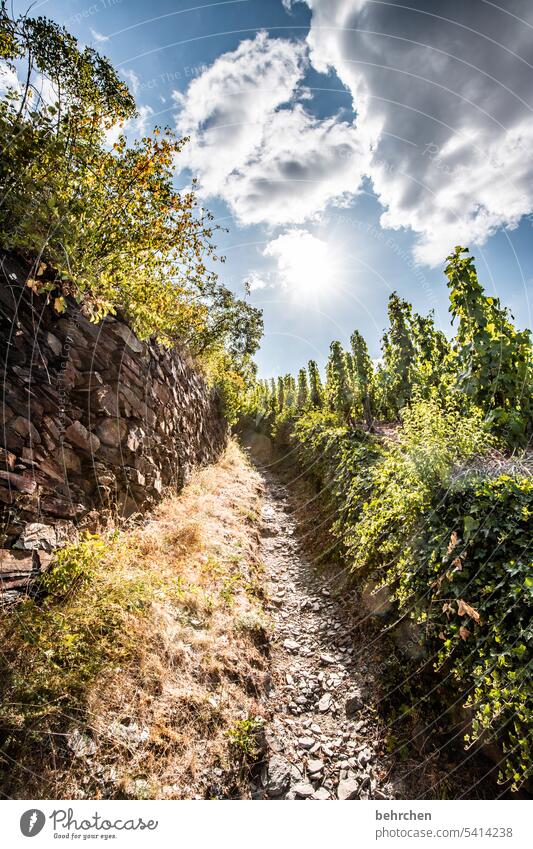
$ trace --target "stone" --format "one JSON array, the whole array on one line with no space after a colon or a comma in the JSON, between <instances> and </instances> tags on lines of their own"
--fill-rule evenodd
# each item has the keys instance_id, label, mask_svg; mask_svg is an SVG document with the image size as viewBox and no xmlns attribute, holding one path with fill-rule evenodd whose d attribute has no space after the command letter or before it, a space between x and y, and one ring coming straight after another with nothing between
<instances>
[{"instance_id":1,"label":"stone","mask_svg":"<svg viewBox=\"0 0 533 849\"><path fill-rule=\"evenodd\" d=\"M122 442L128 432L128 424L124 419L113 417L107 417L99 420L97 424L95 432L102 443L109 446L119 446Z\"/></svg>"},{"instance_id":2,"label":"stone","mask_svg":"<svg viewBox=\"0 0 533 849\"><path fill-rule=\"evenodd\" d=\"M292 787L291 786L291 791L295 793L297 798L306 799L311 798L314 794L314 787L310 783L306 782L300 782Z\"/></svg>"},{"instance_id":3,"label":"stone","mask_svg":"<svg viewBox=\"0 0 533 849\"><path fill-rule=\"evenodd\" d=\"M104 386L99 388L93 393L91 393L91 408L96 412L98 412L110 417L118 417L120 412L119 407L119 400L117 394L108 387Z\"/></svg>"},{"instance_id":4,"label":"stone","mask_svg":"<svg viewBox=\"0 0 533 849\"><path fill-rule=\"evenodd\" d=\"M301 749L306 750L311 749L315 743L315 739L312 737L303 737L298 739L298 745Z\"/></svg>"},{"instance_id":5,"label":"stone","mask_svg":"<svg viewBox=\"0 0 533 849\"><path fill-rule=\"evenodd\" d=\"M290 651L298 651L300 648L300 644L296 641L291 639L287 639L283 641L283 647L289 650Z\"/></svg>"},{"instance_id":6,"label":"stone","mask_svg":"<svg viewBox=\"0 0 533 849\"><path fill-rule=\"evenodd\" d=\"M32 442L40 444L41 440L39 433L32 422L24 416L19 416L10 422L10 428L11 428L22 437L30 438Z\"/></svg>"},{"instance_id":7,"label":"stone","mask_svg":"<svg viewBox=\"0 0 533 849\"><path fill-rule=\"evenodd\" d=\"M86 734L76 728L66 735L67 744L73 753L75 757L81 758L84 757L89 757L97 752L97 747L94 741Z\"/></svg>"},{"instance_id":8,"label":"stone","mask_svg":"<svg viewBox=\"0 0 533 849\"><path fill-rule=\"evenodd\" d=\"M120 322L117 322L112 325L113 332L120 336L124 341L128 347L136 353L141 353L143 350L143 345L130 328L126 325Z\"/></svg>"},{"instance_id":9,"label":"stone","mask_svg":"<svg viewBox=\"0 0 533 849\"><path fill-rule=\"evenodd\" d=\"M322 786L316 790L311 798L315 800L328 800L332 798L329 791L326 787Z\"/></svg>"},{"instance_id":10,"label":"stone","mask_svg":"<svg viewBox=\"0 0 533 849\"><path fill-rule=\"evenodd\" d=\"M64 444L62 444L60 452L60 460L66 472L77 474L81 474L81 462L79 457L76 452Z\"/></svg>"},{"instance_id":11,"label":"stone","mask_svg":"<svg viewBox=\"0 0 533 849\"><path fill-rule=\"evenodd\" d=\"M271 756L268 762L266 784L266 788L268 795L272 798L283 796L289 789L291 777L291 765L285 758L278 754Z\"/></svg>"},{"instance_id":12,"label":"stone","mask_svg":"<svg viewBox=\"0 0 533 849\"><path fill-rule=\"evenodd\" d=\"M0 466L4 467L8 471L13 471L15 464L17 458L16 455L10 452L5 449L0 447Z\"/></svg>"},{"instance_id":13,"label":"stone","mask_svg":"<svg viewBox=\"0 0 533 849\"><path fill-rule=\"evenodd\" d=\"M339 800L344 800L359 799L359 784L357 780L351 777L347 777L340 781L337 790L337 796Z\"/></svg>"},{"instance_id":14,"label":"stone","mask_svg":"<svg viewBox=\"0 0 533 849\"><path fill-rule=\"evenodd\" d=\"M95 453L100 446L100 441L98 437L90 432L81 422L75 421L65 430L65 438L72 444L82 449L91 453Z\"/></svg>"},{"instance_id":15,"label":"stone","mask_svg":"<svg viewBox=\"0 0 533 849\"><path fill-rule=\"evenodd\" d=\"M331 709L333 701L330 693L325 693L321 698L318 703L318 708L319 712L323 713L327 712Z\"/></svg>"},{"instance_id":16,"label":"stone","mask_svg":"<svg viewBox=\"0 0 533 849\"><path fill-rule=\"evenodd\" d=\"M345 707L346 718L353 718L363 706L363 702L359 691L354 691L346 698Z\"/></svg>"},{"instance_id":17,"label":"stone","mask_svg":"<svg viewBox=\"0 0 533 849\"><path fill-rule=\"evenodd\" d=\"M7 485L23 493L30 494L34 493L37 487L36 481L31 477L25 475L21 475L6 471L0 470L0 483L5 480Z\"/></svg>"},{"instance_id":18,"label":"stone","mask_svg":"<svg viewBox=\"0 0 533 849\"><path fill-rule=\"evenodd\" d=\"M308 772L311 776L323 772L324 764L322 760L318 759L309 759L307 766Z\"/></svg>"},{"instance_id":19,"label":"stone","mask_svg":"<svg viewBox=\"0 0 533 849\"><path fill-rule=\"evenodd\" d=\"M62 352L63 347L61 342L55 335L48 331L45 331L44 338L46 343L52 351L55 356L59 356Z\"/></svg>"},{"instance_id":20,"label":"stone","mask_svg":"<svg viewBox=\"0 0 533 849\"><path fill-rule=\"evenodd\" d=\"M336 661L334 657L328 654L321 654L320 657L320 662L324 665L331 665L336 663Z\"/></svg>"},{"instance_id":21,"label":"stone","mask_svg":"<svg viewBox=\"0 0 533 849\"><path fill-rule=\"evenodd\" d=\"M15 543L14 548L28 551L40 549L49 552L53 551L57 546L57 536L55 528L50 525L46 525L42 523L28 523Z\"/></svg>"}]
</instances>

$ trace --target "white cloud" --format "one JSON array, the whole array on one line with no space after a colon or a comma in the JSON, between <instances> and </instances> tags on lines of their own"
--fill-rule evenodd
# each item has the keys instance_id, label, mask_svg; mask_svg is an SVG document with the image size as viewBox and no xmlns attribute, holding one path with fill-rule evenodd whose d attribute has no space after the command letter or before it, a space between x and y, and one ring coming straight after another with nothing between
<instances>
[{"instance_id":1,"label":"white cloud","mask_svg":"<svg viewBox=\"0 0 533 849\"><path fill-rule=\"evenodd\" d=\"M140 88L140 79L133 69L123 69L122 74L125 78L127 82L130 89L134 96L139 92Z\"/></svg>"},{"instance_id":2,"label":"white cloud","mask_svg":"<svg viewBox=\"0 0 533 849\"><path fill-rule=\"evenodd\" d=\"M308 99L309 91L300 86L307 64L306 51L302 44L280 39L270 39L263 32L254 39L243 41L235 51L222 55L203 73L191 83L185 95L175 91L174 98L180 110L177 116L177 131L192 138L179 161L199 177L200 191L205 197L218 196L224 199L241 225L264 223L270 226L301 223L317 215L333 202L342 203L357 194L368 157L368 142L353 124L334 118L319 119L310 114L299 101Z\"/></svg>"},{"instance_id":3,"label":"white cloud","mask_svg":"<svg viewBox=\"0 0 533 849\"><path fill-rule=\"evenodd\" d=\"M136 138L146 135L151 128L150 118L154 115L154 110L148 105L140 105L137 110L137 116L125 122L122 127L118 122L105 132L105 142L108 147L112 147L122 133L128 137L132 136Z\"/></svg>"},{"instance_id":4,"label":"white cloud","mask_svg":"<svg viewBox=\"0 0 533 849\"><path fill-rule=\"evenodd\" d=\"M487 3L481 20L474 5L455 0L426 4L418 9L392 3L370 3L365 0L299 0L310 7L313 19L305 45L284 39L271 39L264 33L242 42L236 50L221 56L191 84L185 94L176 93L178 131L193 137L181 159L200 179L201 194L223 198L240 224L301 225L316 218L329 206L351 203L367 175L383 207L382 227L411 229L416 235L415 258L429 264L440 263L456 243L481 244L498 228L515 226L533 207L533 102L533 39L520 18L533 19L531 0L510 0L505 10ZM351 93L357 121L314 117L304 78L309 62L321 73L335 72Z\"/></svg>"},{"instance_id":5,"label":"white cloud","mask_svg":"<svg viewBox=\"0 0 533 849\"><path fill-rule=\"evenodd\" d=\"M384 227L410 228L418 235L415 257L430 264L439 263L456 243L481 243L500 226L513 227L533 206L533 159L530 154L533 135L531 100L533 52L531 30L493 4L485 5L481 20L476 5L453 0L423 7L421 11L391 4L367 4L362 0L305 0L313 13L308 41L311 63L319 70L333 68L352 93L359 123L378 138L369 174L385 210L381 222ZM510 0L505 10L531 20L531 4L524 0Z\"/></svg>"},{"instance_id":6,"label":"white cloud","mask_svg":"<svg viewBox=\"0 0 533 849\"><path fill-rule=\"evenodd\" d=\"M5 95L9 88L13 90L13 91L21 93L21 87L16 72L9 67L5 62L0 62L0 96Z\"/></svg>"},{"instance_id":7,"label":"white cloud","mask_svg":"<svg viewBox=\"0 0 533 849\"><path fill-rule=\"evenodd\" d=\"M107 36L97 31L93 28L91 28L90 31L93 38L96 42L101 43L109 41L109 36Z\"/></svg>"}]
</instances>

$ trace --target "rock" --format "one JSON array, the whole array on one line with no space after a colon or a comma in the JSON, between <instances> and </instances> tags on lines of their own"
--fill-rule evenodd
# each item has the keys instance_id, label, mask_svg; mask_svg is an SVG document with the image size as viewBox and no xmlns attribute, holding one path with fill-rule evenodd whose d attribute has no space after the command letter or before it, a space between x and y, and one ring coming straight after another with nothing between
<instances>
[{"instance_id":1,"label":"rock","mask_svg":"<svg viewBox=\"0 0 533 849\"><path fill-rule=\"evenodd\" d=\"M357 799L359 796L359 785L356 779L349 777L340 781L337 790L337 796L339 800L346 800Z\"/></svg>"},{"instance_id":2,"label":"rock","mask_svg":"<svg viewBox=\"0 0 533 849\"><path fill-rule=\"evenodd\" d=\"M330 693L325 693L321 698L318 703L318 710L323 713L327 712L331 709L332 705L332 697Z\"/></svg>"},{"instance_id":3,"label":"rock","mask_svg":"<svg viewBox=\"0 0 533 849\"><path fill-rule=\"evenodd\" d=\"M331 665L336 663L336 659L332 656L328 654L321 654L320 657L320 662L324 665Z\"/></svg>"},{"instance_id":4,"label":"rock","mask_svg":"<svg viewBox=\"0 0 533 849\"><path fill-rule=\"evenodd\" d=\"M95 453L100 446L100 441L98 437L87 430L81 422L75 421L65 430L65 438L72 444L82 449L91 453Z\"/></svg>"},{"instance_id":5,"label":"rock","mask_svg":"<svg viewBox=\"0 0 533 849\"><path fill-rule=\"evenodd\" d=\"M268 795L272 798L276 798L284 795L289 789L291 777L291 765L285 758L277 754L269 758L267 770L266 788Z\"/></svg>"},{"instance_id":6,"label":"rock","mask_svg":"<svg viewBox=\"0 0 533 849\"><path fill-rule=\"evenodd\" d=\"M122 442L128 432L128 425L126 421L120 418L107 417L99 420L96 429L96 434L102 443L109 446L119 446Z\"/></svg>"},{"instance_id":7,"label":"rock","mask_svg":"<svg viewBox=\"0 0 533 849\"><path fill-rule=\"evenodd\" d=\"M314 790L313 786L309 783L305 782L301 782L291 787L291 791L295 793L297 797L305 799L311 798L314 794Z\"/></svg>"},{"instance_id":8,"label":"rock","mask_svg":"<svg viewBox=\"0 0 533 849\"><path fill-rule=\"evenodd\" d=\"M35 480L25 475L21 475L6 471L0 470L0 482L5 481L8 486L13 488L18 491L28 494L35 492L37 485Z\"/></svg>"},{"instance_id":9,"label":"rock","mask_svg":"<svg viewBox=\"0 0 533 849\"><path fill-rule=\"evenodd\" d=\"M62 464L67 472L72 472L78 474L81 472L81 464L80 459L74 450L72 450L62 443L60 450L59 462ZM41 470L43 469L43 465L41 463Z\"/></svg>"},{"instance_id":10,"label":"rock","mask_svg":"<svg viewBox=\"0 0 533 849\"><path fill-rule=\"evenodd\" d=\"M44 335L46 343L50 348L55 356L59 356L62 352L62 344L60 340L54 335L47 330Z\"/></svg>"},{"instance_id":11,"label":"rock","mask_svg":"<svg viewBox=\"0 0 533 849\"><path fill-rule=\"evenodd\" d=\"M95 753L97 749L95 742L86 734L76 728L66 735L67 744L72 751L75 757L89 757Z\"/></svg>"},{"instance_id":12,"label":"rock","mask_svg":"<svg viewBox=\"0 0 533 849\"><path fill-rule=\"evenodd\" d=\"M8 471L12 471L14 468L17 459L16 455L10 452L5 449L0 447L0 464Z\"/></svg>"},{"instance_id":13,"label":"rock","mask_svg":"<svg viewBox=\"0 0 533 849\"><path fill-rule=\"evenodd\" d=\"M115 322L112 327L113 331L122 338L128 347L136 353L141 353L143 350L143 346L139 339L135 335L126 325L120 322Z\"/></svg>"},{"instance_id":14,"label":"rock","mask_svg":"<svg viewBox=\"0 0 533 849\"><path fill-rule=\"evenodd\" d=\"M298 747L304 750L308 750L312 748L315 743L315 739L312 737L303 737L298 739Z\"/></svg>"},{"instance_id":15,"label":"rock","mask_svg":"<svg viewBox=\"0 0 533 849\"><path fill-rule=\"evenodd\" d=\"M24 437L29 438L35 443L40 444L41 440L39 433L32 422L26 416L19 416L10 422L10 426L15 432Z\"/></svg>"},{"instance_id":16,"label":"rock","mask_svg":"<svg viewBox=\"0 0 533 849\"><path fill-rule=\"evenodd\" d=\"M307 766L308 772L311 775L315 775L323 772L324 764L322 760L318 759L309 759Z\"/></svg>"},{"instance_id":17,"label":"rock","mask_svg":"<svg viewBox=\"0 0 533 849\"><path fill-rule=\"evenodd\" d=\"M347 718L353 718L363 706L363 702L359 691L353 691L347 698L345 704L345 712Z\"/></svg>"},{"instance_id":18,"label":"rock","mask_svg":"<svg viewBox=\"0 0 533 849\"><path fill-rule=\"evenodd\" d=\"M330 793L326 787L320 787L313 793L312 799L317 800L329 800L331 797Z\"/></svg>"},{"instance_id":19,"label":"rock","mask_svg":"<svg viewBox=\"0 0 533 849\"><path fill-rule=\"evenodd\" d=\"M291 639L287 639L283 641L283 647L290 651L298 651L300 648L300 644L296 641Z\"/></svg>"},{"instance_id":20,"label":"rock","mask_svg":"<svg viewBox=\"0 0 533 849\"><path fill-rule=\"evenodd\" d=\"M50 525L46 525L42 523L28 523L15 543L14 548L28 551L41 549L48 552L53 551L57 545L57 536L55 528Z\"/></svg>"}]
</instances>

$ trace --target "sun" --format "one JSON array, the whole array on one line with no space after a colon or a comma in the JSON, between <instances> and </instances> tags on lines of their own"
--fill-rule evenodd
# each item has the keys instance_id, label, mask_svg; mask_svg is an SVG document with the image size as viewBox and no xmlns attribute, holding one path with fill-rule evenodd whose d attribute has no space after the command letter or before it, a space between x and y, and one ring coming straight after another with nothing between
<instances>
[{"instance_id":1,"label":"sun","mask_svg":"<svg viewBox=\"0 0 533 849\"><path fill-rule=\"evenodd\" d=\"M281 235L270 243L264 255L273 257L277 264L277 271L281 284L298 302L315 301L325 296L330 296L337 283L338 273L338 258L328 242L302 229L295 229Z\"/></svg>"}]
</instances>

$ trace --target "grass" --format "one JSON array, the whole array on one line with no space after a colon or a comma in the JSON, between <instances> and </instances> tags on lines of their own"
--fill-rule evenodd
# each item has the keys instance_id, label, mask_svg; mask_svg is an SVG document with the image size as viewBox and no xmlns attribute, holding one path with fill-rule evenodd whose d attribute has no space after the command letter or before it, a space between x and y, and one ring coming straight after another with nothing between
<instances>
[{"instance_id":1,"label":"grass","mask_svg":"<svg viewBox=\"0 0 533 849\"><path fill-rule=\"evenodd\" d=\"M23 600L0 623L0 793L15 798L177 798L247 796L243 756L255 753L256 727L261 723L259 697L266 665L266 621L262 610L261 565L257 558L258 537L250 527L251 516L258 517L261 498L260 479L233 441L217 464L196 473L181 494L167 497L142 527L85 537L58 552L40 598Z\"/></svg>"}]
</instances>

